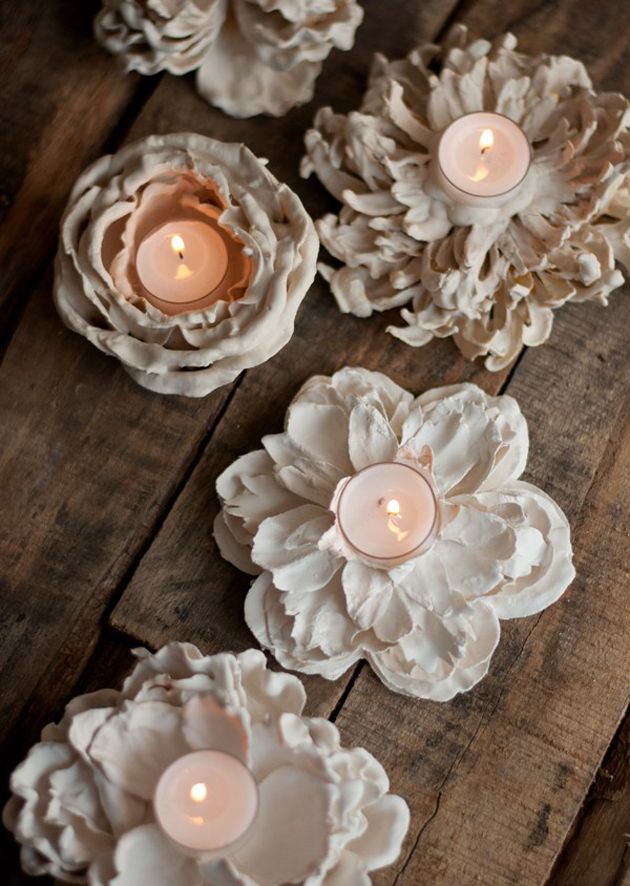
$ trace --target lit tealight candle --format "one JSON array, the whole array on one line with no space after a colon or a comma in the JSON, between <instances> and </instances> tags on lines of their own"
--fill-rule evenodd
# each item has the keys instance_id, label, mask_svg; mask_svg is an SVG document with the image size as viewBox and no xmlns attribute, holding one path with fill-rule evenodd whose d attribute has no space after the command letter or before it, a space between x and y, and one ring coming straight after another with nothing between
<instances>
[{"instance_id":1,"label":"lit tealight candle","mask_svg":"<svg viewBox=\"0 0 630 886\"><path fill-rule=\"evenodd\" d=\"M396 564L422 552L434 537L437 530L438 512L436 498L429 480L415 467L403 462L377 464L366 467L349 480L341 492L337 505L337 520L339 528L349 544L360 554L371 560Z\"/></svg>"},{"instance_id":2,"label":"lit tealight candle","mask_svg":"<svg viewBox=\"0 0 630 886\"><path fill-rule=\"evenodd\" d=\"M218 229L210 224L199 220L182 219L167 222L150 231L137 248L136 267L139 280L147 294L148 300L167 303L168 305L196 307L196 303L207 298L221 283L228 269L228 249L224 238Z\"/></svg>"},{"instance_id":3,"label":"lit tealight candle","mask_svg":"<svg viewBox=\"0 0 630 886\"><path fill-rule=\"evenodd\" d=\"M467 114L457 119L448 126L440 138L437 153L438 176L443 190L457 202L470 205L494 207L505 203L526 178L531 162L531 149L525 133L514 121L500 114L485 112Z\"/></svg>"},{"instance_id":4,"label":"lit tealight candle","mask_svg":"<svg viewBox=\"0 0 630 886\"><path fill-rule=\"evenodd\" d=\"M258 789L253 776L247 767L230 754L217 751L197 751L179 758L166 769L159 780L154 797L154 808L158 824L169 837L185 849L194 852L215 852L237 842L247 831L255 819L258 808Z\"/></svg>"}]
</instances>

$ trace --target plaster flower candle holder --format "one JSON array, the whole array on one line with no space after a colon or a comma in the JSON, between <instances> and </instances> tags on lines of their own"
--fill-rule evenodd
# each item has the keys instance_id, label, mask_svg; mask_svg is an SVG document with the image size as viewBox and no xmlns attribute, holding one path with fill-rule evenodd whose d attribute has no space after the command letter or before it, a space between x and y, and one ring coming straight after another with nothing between
<instances>
[{"instance_id":1,"label":"plaster flower candle holder","mask_svg":"<svg viewBox=\"0 0 630 886\"><path fill-rule=\"evenodd\" d=\"M412 346L422 346L434 337L452 337L466 358L485 356L487 369L498 370L509 364L523 345L540 345L550 334L555 309L566 302L593 300L603 304L623 280L617 261L630 268L629 102L619 94L594 92L584 65L566 56L530 55L516 51L516 39L509 34L493 42L470 38L464 27L456 27L441 46L422 46L397 62L376 56L361 108L344 116L323 107L307 135L302 175L315 174L342 205L339 215L328 214L317 223L320 239L342 267L321 266L341 310L363 317L401 305L406 327L389 327L389 332Z\"/></svg>"},{"instance_id":2,"label":"plaster flower candle holder","mask_svg":"<svg viewBox=\"0 0 630 886\"><path fill-rule=\"evenodd\" d=\"M95 36L105 48L120 58L125 70L151 74L164 70L180 75L197 69L197 89L204 99L235 117L247 117L261 113L279 116L312 98L315 81L332 48L348 50L353 46L355 32L363 17L363 9L356 0L179 0L175 2L135 0L105 0L95 23Z\"/></svg>"},{"instance_id":3,"label":"plaster flower candle holder","mask_svg":"<svg viewBox=\"0 0 630 886\"><path fill-rule=\"evenodd\" d=\"M103 690L73 699L59 725L49 725L11 779L12 795L4 811L4 822L22 845L21 858L24 869L34 875L46 873L66 882L106 886L234 884L268 886L302 882L311 886L357 886L371 882L368 872L394 862L408 827L409 813L405 801L388 793L389 782L381 765L363 748L343 749L336 727L325 719L303 717L304 691L297 677L268 671L261 651L204 656L191 644L170 643L155 654L137 649L138 663L120 691ZM245 827L237 841L216 848L217 839L232 835ZM207 849L189 848L194 841Z\"/></svg>"},{"instance_id":4,"label":"plaster flower candle holder","mask_svg":"<svg viewBox=\"0 0 630 886\"><path fill-rule=\"evenodd\" d=\"M203 396L236 378L242 370L260 364L278 352L292 336L296 313L314 277L319 243L314 226L298 197L267 170L265 164L242 145L222 143L198 134L152 135L94 163L77 180L62 221L54 291L55 304L64 322L101 350L117 358L133 379L146 388L163 393Z\"/></svg>"},{"instance_id":5,"label":"plaster flower candle holder","mask_svg":"<svg viewBox=\"0 0 630 886\"><path fill-rule=\"evenodd\" d=\"M284 667L335 679L364 657L389 689L408 695L444 701L472 687L485 675L500 635L500 619L529 616L556 601L574 578L569 528L562 510L543 491L520 479L527 461L528 428L515 400L508 396L490 397L472 383L433 389L416 398L382 374L348 367L331 377L315 376L303 386L288 409L284 433L263 437L264 448L238 458L216 481L222 507L215 524L215 537L224 558L256 577L246 599L245 616L251 631Z\"/></svg>"}]
</instances>

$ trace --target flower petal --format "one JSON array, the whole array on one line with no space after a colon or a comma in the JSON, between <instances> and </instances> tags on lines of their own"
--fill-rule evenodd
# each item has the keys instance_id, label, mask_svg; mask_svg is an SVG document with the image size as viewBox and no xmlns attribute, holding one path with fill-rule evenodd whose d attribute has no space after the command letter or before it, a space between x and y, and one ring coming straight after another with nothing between
<instances>
[{"instance_id":1,"label":"flower petal","mask_svg":"<svg viewBox=\"0 0 630 886\"><path fill-rule=\"evenodd\" d=\"M276 886L281 883L301 882L311 875L316 873L327 857L330 826L328 819L331 797L329 786L313 774L295 766L281 766L265 778L260 785L260 803L258 816L251 830L251 835L243 847L233 854L232 861L238 869L248 875L261 886Z\"/></svg>"},{"instance_id":2,"label":"flower petal","mask_svg":"<svg viewBox=\"0 0 630 886\"><path fill-rule=\"evenodd\" d=\"M408 805L401 797L389 794L382 797L376 802L366 807L363 811L368 823L367 828L361 837L347 845L347 851L355 853L360 856L368 871L378 869L392 864L400 854L402 843L409 827L410 813Z\"/></svg>"},{"instance_id":3,"label":"flower petal","mask_svg":"<svg viewBox=\"0 0 630 886\"><path fill-rule=\"evenodd\" d=\"M228 753L247 764L249 748L248 722L245 712L238 709L227 709L220 705L216 699L209 695L195 695L185 704L182 711L182 732L191 750L204 750L209 749Z\"/></svg>"},{"instance_id":4,"label":"flower petal","mask_svg":"<svg viewBox=\"0 0 630 886\"><path fill-rule=\"evenodd\" d=\"M364 402L359 402L352 410L349 421L348 441L350 457L353 466L356 471L375 463L393 461L398 448L398 440L390 424L380 411L374 406Z\"/></svg>"},{"instance_id":5,"label":"flower petal","mask_svg":"<svg viewBox=\"0 0 630 886\"><path fill-rule=\"evenodd\" d=\"M490 606L480 600L471 604L459 605L450 615L439 617L427 611L421 624L409 635L383 652L367 652L367 657L381 679L391 690L415 697L446 701L475 685L487 672L491 656L499 640L500 630L498 618Z\"/></svg>"},{"instance_id":6,"label":"flower petal","mask_svg":"<svg viewBox=\"0 0 630 886\"><path fill-rule=\"evenodd\" d=\"M190 750L183 735L181 710L165 703L148 701L143 703L128 704L106 722L94 737L89 751L91 759L100 766L108 779L124 790L147 801L152 800L157 783L164 770L176 759Z\"/></svg>"},{"instance_id":7,"label":"flower petal","mask_svg":"<svg viewBox=\"0 0 630 886\"><path fill-rule=\"evenodd\" d=\"M496 591L485 598L499 618L524 617L541 611L559 598L575 577L569 527L567 518L557 504L541 490L530 484L520 481L499 492L476 496L484 506L490 507L513 527L516 535L516 552L506 571L506 579Z\"/></svg>"},{"instance_id":8,"label":"flower petal","mask_svg":"<svg viewBox=\"0 0 630 886\"><path fill-rule=\"evenodd\" d=\"M287 611L285 597L273 584L272 576L265 572L252 585L245 602L245 617L247 624L262 646L270 650L283 667L309 674L319 674L334 681L361 658L362 650L350 642L352 624L345 614L345 607L340 600L342 593L338 575L333 580L340 585L333 595L328 589L307 593L299 612L299 620Z\"/></svg>"},{"instance_id":9,"label":"flower petal","mask_svg":"<svg viewBox=\"0 0 630 886\"><path fill-rule=\"evenodd\" d=\"M388 643L395 642L410 632L414 626L412 611L405 596L400 592L387 571L373 568L359 560L354 560L347 563L343 570L342 579L346 603L349 615L362 631L373 630L378 639Z\"/></svg>"},{"instance_id":10,"label":"flower petal","mask_svg":"<svg viewBox=\"0 0 630 886\"><path fill-rule=\"evenodd\" d=\"M330 512L314 505L308 504L266 519L262 522L254 540L252 558L259 566L272 572L276 586L283 591L298 587L302 590L315 590L324 586L339 568L340 562L333 552L318 548L319 539L330 527L334 518Z\"/></svg>"},{"instance_id":11,"label":"flower petal","mask_svg":"<svg viewBox=\"0 0 630 886\"><path fill-rule=\"evenodd\" d=\"M264 654L258 650L251 649L237 656L241 671L242 684L246 695L247 708L254 723L267 720L270 714L291 713L298 715L302 713L306 700L305 690L300 680L291 675L269 670Z\"/></svg>"},{"instance_id":12,"label":"flower petal","mask_svg":"<svg viewBox=\"0 0 630 886\"><path fill-rule=\"evenodd\" d=\"M186 884L186 886L204 886L196 861L178 850L162 832L156 824L145 824L123 835L117 845L114 858L115 867L118 873L111 881L111 886L137 886L142 883L152 886L174 886L174 884Z\"/></svg>"},{"instance_id":13,"label":"flower petal","mask_svg":"<svg viewBox=\"0 0 630 886\"><path fill-rule=\"evenodd\" d=\"M432 549L442 562L450 586L468 599L479 597L492 591L503 581L507 563L516 551L516 537L513 529L502 517L478 508L478 496L454 499L460 505L456 515L450 522Z\"/></svg>"}]
</instances>

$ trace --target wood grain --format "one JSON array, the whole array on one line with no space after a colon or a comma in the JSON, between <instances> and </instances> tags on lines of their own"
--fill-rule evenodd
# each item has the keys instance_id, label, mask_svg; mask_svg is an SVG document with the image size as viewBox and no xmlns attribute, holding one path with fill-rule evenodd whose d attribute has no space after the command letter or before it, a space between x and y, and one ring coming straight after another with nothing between
<instances>
[{"instance_id":1,"label":"wood grain","mask_svg":"<svg viewBox=\"0 0 630 886\"><path fill-rule=\"evenodd\" d=\"M589 886L596 883L600 886L621 886L625 878L630 876L630 717L627 715L613 741L586 799L582 813L575 826L575 830L558 860L548 881L549 886Z\"/></svg>"},{"instance_id":2,"label":"wood grain","mask_svg":"<svg viewBox=\"0 0 630 886\"><path fill-rule=\"evenodd\" d=\"M21 307L55 247L58 221L70 187L81 169L100 154L111 132L124 123L124 114L137 96L143 97L152 87L149 83L142 84L137 77L124 77L92 37L91 20L96 4L54 0L44 3L25 3L20 0L3 0L0 16L0 234L0 315L5 323L7 316Z\"/></svg>"}]
</instances>

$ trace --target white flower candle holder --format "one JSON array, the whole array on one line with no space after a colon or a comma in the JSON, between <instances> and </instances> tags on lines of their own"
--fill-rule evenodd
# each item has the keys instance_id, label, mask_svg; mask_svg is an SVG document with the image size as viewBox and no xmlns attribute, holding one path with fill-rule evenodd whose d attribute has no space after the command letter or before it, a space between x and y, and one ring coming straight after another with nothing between
<instances>
[{"instance_id":1,"label":"white flower candle holder","mask_svg":"<svg viewBox=\"0 0 630 886\"><path fill-rule=\"evenodd\" d=\"M245 886L280 886L287 883L330 884L371 883L369 872L394 862L409 824L409 809L401 798L388 793L389 782L381 765L363 748L343 749L336 727L325 719L304 717L305 691L296 677L269 671L260 651L204 656L191 644L170 643L155 654L136 649L138 663L120 691L103 690L73 699L59 725L50 725L11 777L12 795L4 811L4 822L21 844L21 865L31 875L49 874L64 882L164 886L221 883Z\"/></svg>"},{"instance_id":2,"label":"white flower candle holder","mask_svg":"<svg viewBox=\"0 0 630 886\"><path fill-rule=\"evenodd\" d=\"M609 294L624 282L617 262L630 269L630 105L625 97L611 93L595 93L583 64L566 56L530 55L516 51L516 39L509 34L492 42L469 38L464 27L454 27L442 46L421 46L404 59L391 62L377 55L359 113L336 114L329 108L320 109L307 136L302 175L315 174L342 205L339 215L329 214L316 223L323 245L343 266L320 266L342 311L361 316L401 306L405 327L389 327L389 332L413 347L450 335L466 358L484 356L487 369L500 370L512 361L522 346L542 344L551 332L554 310L565 302L593 300L606 305Z\"/></svg>"},{"instance_id":3,"label":"white flower candle holder","mask_svg":"<svg viewBox=\"0 0 630 886\"><path fill-rule=\"evenodd\" d=\"M310 102L323 63L333 48L348 50L353 46L355 32L363 17L363 10L357 0L214 0L181 0L177 3L147 3L142 0L104 0L102 9L95 20L95 37L109 51L118 56L125 70L151 74L164 70L178 75L197 70L197 88L203 98L235 117L247 117L262 113L280 116L295 106Z\"/></svg>"},{"instance_id":4,"label":"white flower candle holder","mask_svg":"<svg viewBox=\"0 0 630 886\"><path fill-rule=\"evenodd\" d=\"M304 385L288 409L284 432L263 438L263 448L237 459L216 481L222 507L215 523L215 537L224 558L257 577L246 598L245 619L258 640L285 667L335 680L362 658L367 659L381 680L395 692L443 701L474 686L486 673L500 634L500 619L527 616L540 611L558 599L574 578L569 528L563 512L541 489L519 479L527 463L528 428L515 400L508 396L490 397L472 383L434 389L416 398L382 374L349 367L330 377L316 376Z\"/></svg>"},{"instance_id":5,"label":"white flower candle holder","mask_svg":"<svg viewBox=\"0 0 630 886\"><path fill-rule=\"evenodd\" d=\"M234 380L242 370L262 363L280 350L292 336L296 313L314 277L319 243L313 224L297 196L270 173L263 162L242 145L226 144L193 133L148 137L96 162L80 176L71 194L61 226L54 292L55 303L64 322L107 354L116 357L138 384L161 393L203 396Z\"/></svg>"}]
</instances>

